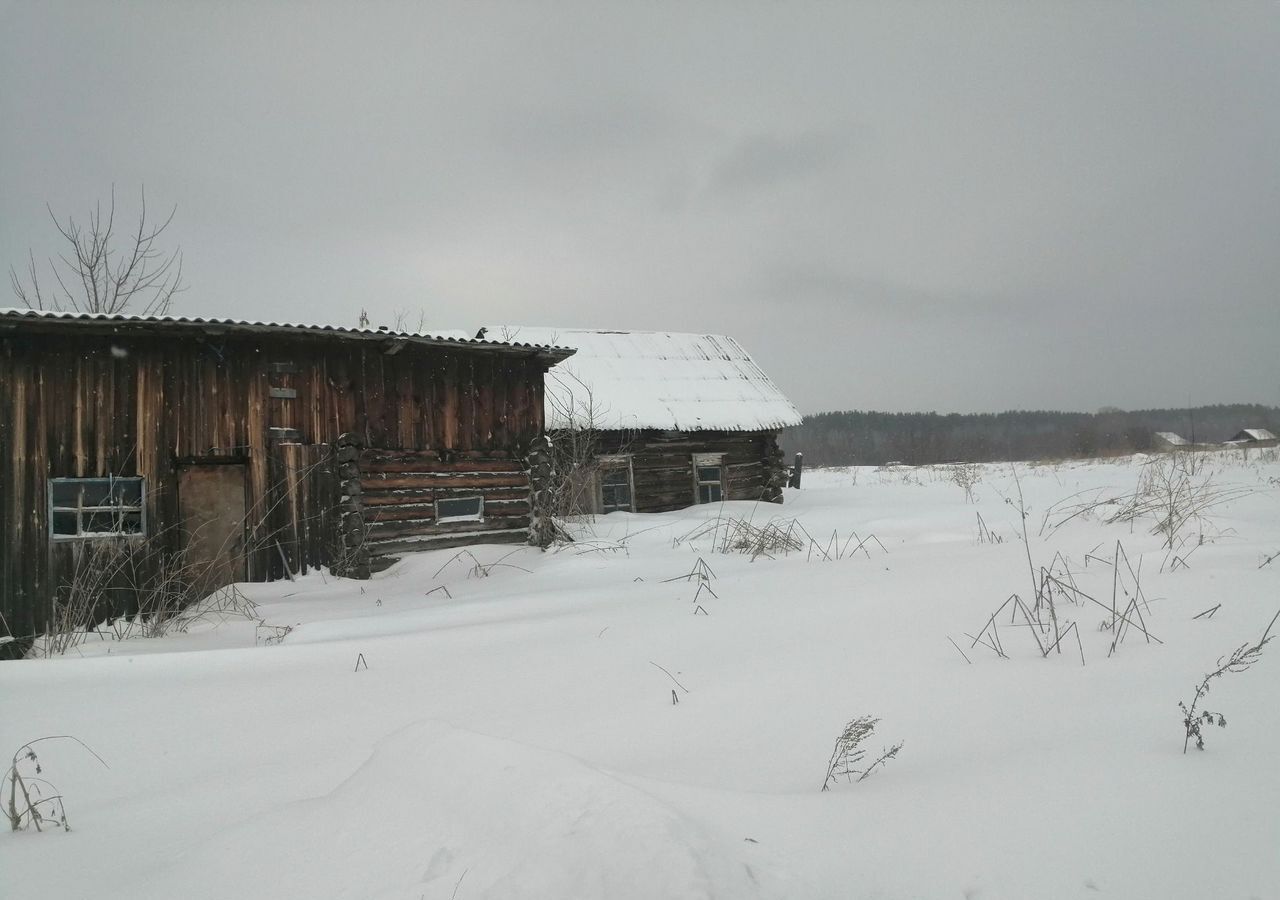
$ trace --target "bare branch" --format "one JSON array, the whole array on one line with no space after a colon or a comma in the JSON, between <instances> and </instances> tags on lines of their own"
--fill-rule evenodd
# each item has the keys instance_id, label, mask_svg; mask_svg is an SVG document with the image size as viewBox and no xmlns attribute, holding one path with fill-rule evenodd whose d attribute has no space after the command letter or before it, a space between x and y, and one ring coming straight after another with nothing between
<instances>
[{"instance_id":1,"label":"bare branch","mask_svg":"<svg viewBox=\"0 0 1280 900\"><path fill-rule=\"evenodd\" d=\"M29 263L25 279L10 267L11 286L17 300L28 308L114 314L134 309L149 315L167 314L175 296L183 290L181 247L165 254L156 244L173 221L176 205L160 224L148 223L145 189L141 190L137 227L118 239L115 228L116 204L113 184L105 214L99 201L89 213L84 227L70 216L63 223L49 205L45 205L52 223L65 244L64 252L47 259L49 270L61 293L43 291L33 253L29 252Z\"/></svg>"}]
</instances>

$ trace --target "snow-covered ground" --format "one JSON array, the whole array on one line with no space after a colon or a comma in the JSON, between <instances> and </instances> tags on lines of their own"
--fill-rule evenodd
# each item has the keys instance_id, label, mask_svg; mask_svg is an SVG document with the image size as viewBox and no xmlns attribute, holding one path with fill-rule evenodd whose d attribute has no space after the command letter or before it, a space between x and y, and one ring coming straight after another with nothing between
<instances>
[{"instance_id":1,"label":"snow-covered ground","mask_svg":"<svg viewBox=\"0 0 1280 900\"><path fill-rule=\"evenodd\" d=\"M0 834L0 882L5 896L73 898L882 898L1280 898L1280 641L1250 671L1217 679L1206 705L1229 720L1185 755L1178 705L1221 655L1258 638L1280 605L1280 548L1280 462L1254 454L1205 457L1195 481L1240 494L1183 529L1185 565L1169 557L1149 517L1127 525L1084 514L1053 530L1074 503L1134 493L1144 459L1018 467L1033 565L1066 574L1103 604L1056 602L1060 630L1079 627L1046 659L1029 628L997 621L1007 660L971 641L1010 594L1034 598L1010 466L982 466L971 503L946 469L811 470L782 507L738 503L655 516L614 514L594 522L581 543L552 552L477 546L476 560L442 550L409 558L367 583L325 578L243 587L268 627L235 616L164 639L89 642L60 659L0 663L0 742L6 754L41 734L75 734L109 763L108 770L68 741L40 744L44 775L64 792L72 832ZM795 517L819 545L772 559L712 552L713 534L692 537L713 516ZM835 739L851 718L880 716L870 755L903 740L902 753L866 780L820 792ZM1132 628L1109 658L1116 540L1140 573L1142 619L1159 644ZM1123 567L1117 591L1123 608L1134 588ZM978 515L1003 542L979 541Z\"/></svg>"}]
</instances>

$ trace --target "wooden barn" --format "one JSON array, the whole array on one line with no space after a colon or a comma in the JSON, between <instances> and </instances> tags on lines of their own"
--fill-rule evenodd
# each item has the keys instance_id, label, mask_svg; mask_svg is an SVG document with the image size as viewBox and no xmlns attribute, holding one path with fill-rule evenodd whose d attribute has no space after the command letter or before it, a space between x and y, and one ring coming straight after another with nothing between
<instances>
[{"instance_id":1,"label":"wooden barn","mask_svg":"<svg viewBox=\"0 0 1280 900\"><path fill-rule=\"evenodd\" d=\"M1271 447L1280 444L1280 439L1269 430L1261 428L1247 428L1239 431L1224 444L1231 446L1252 447Z\"/></svg>"},{"instance_id":2,"label":"wooden barn","mask_svg":"<svg viewBox=\"0 0 1280 900\"><path fill-rule=\"evenodd\" d=\"M481 329L480 336L574 347L575 355L548 374L546 386L546 427L553 440L587 443L596 463L589 467L579 488L578 508L597 513L667 511L724 499L781 502L788 474L777 439L781 428L800 423L802 416L733 337L680 333L558 329L539 327L494 326Z\"/></svg>"},{"instance_id":3,"label":"wooden barn","mask_svg":"<svg viewBox=\"0 0 1280 900\"><path fill-rule=\"evenodd\" d=\"M182 581L195 591L243 580L270 580L325 564L360 577L395 553L466 543L528 540L530 520L527 450L543 432L544 374L572 350L448 336L226 320L0 310L0 610L13 637L38 634L93 578L114 614L128 610L143 587L174 578L176 557ZM114 568L109 590L102 589L103 573L86 571L106 557Z\"/></svg>"}]
</instances>

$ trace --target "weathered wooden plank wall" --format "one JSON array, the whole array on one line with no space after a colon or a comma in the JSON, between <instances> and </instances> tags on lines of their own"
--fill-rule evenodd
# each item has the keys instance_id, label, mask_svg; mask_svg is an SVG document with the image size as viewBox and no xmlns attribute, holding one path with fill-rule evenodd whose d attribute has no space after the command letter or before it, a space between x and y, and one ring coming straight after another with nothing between
<instances>
[{"instance_id":1,"label":"weathered wooden plank wall","mask_svg":"<svg viewBox=\"0 0 1280 900\"><path fill-rule=\"evenodd\" d=\"M236 457L248 464L249 507L261 514L248 544L248 571L251 579L281 577L286 564L296 572L329 558L332 528L332 466L324 461L325 447L346 431L362 435L365 446L396 450L500 451L516 455L541 433L543 359L462 348L345 340L324 336L219 334L216 327L204 333L166 333L164 327L74 330L55 326L0 330L0 610L13 634L32 634L43 627L53 586L70 562L72 543L50 544L46 486L50 477L139 476L146 478L149 534L176 537L178 461Z\"/></svg>"}]
</instances>

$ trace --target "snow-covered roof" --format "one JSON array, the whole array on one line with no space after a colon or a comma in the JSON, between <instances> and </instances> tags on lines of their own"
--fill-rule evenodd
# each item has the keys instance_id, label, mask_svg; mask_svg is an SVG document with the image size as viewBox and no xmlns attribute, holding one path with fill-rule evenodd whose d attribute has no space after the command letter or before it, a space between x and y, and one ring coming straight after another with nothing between
<instances>
[{"instance_id":1,"label":"snow-covered roof","mask_svg":"<svg viewBox=\"0 0 1280 900\"><path fill-rule=\"evenodd\" d=\"M546 421L549 428L572 426L587 418L592 407L594 427L607 430L622 429L771 431L800 423L802 416L734 338L717 335L680 333L562 329L539 327L493 326L481 330L484 337L545 343L575 348L576 354L550 371L546 381Z\"/></svg>"},{"instance_id":2,"label":"snow-covered roof","mask_svg":"<svg viewBox=\"0 0 1280 900\"><path fill-rule=\"evenodd\" d=\"M1155 432L1155 437L1167 444L1171 446L1183 446L1188 445L1188 441L1175 433L1162 431L1160 432Z\"/></svg>"},{"instance_id":3,"label":"snow-covered roof","mask_svg":"<svg viewBox=\"0 0 1280 900\"><path fill-rule=\"evenodd\" d=\"M1268 430L1259 428L1247 428L1242 430L1236 435L1235 435L1231 442L1266 441L1278 440L1276 436Z\"/></svg>"},{"instance_id":4,"label":"snow-covered roof","mask_svg":"<svg viewBox=\"0 0 1280 900\"><path fill-rule=\"evenodd\" d=\"M476 338L464 331L455 329L426 333L393 331L387 328L355 328L332 325L268 322L226 318L142 315L122 313L94 313L16 308L0 308L0 324L16 322L41 322L132 327L172 328L182 330L206 330L215 329L228 332L324 335L367 340L389 339L414 343L455 346L460 345L500 352L533 351L555 362L572 354L572 350L530 343Z\"/></svg>"}]
</instances>

